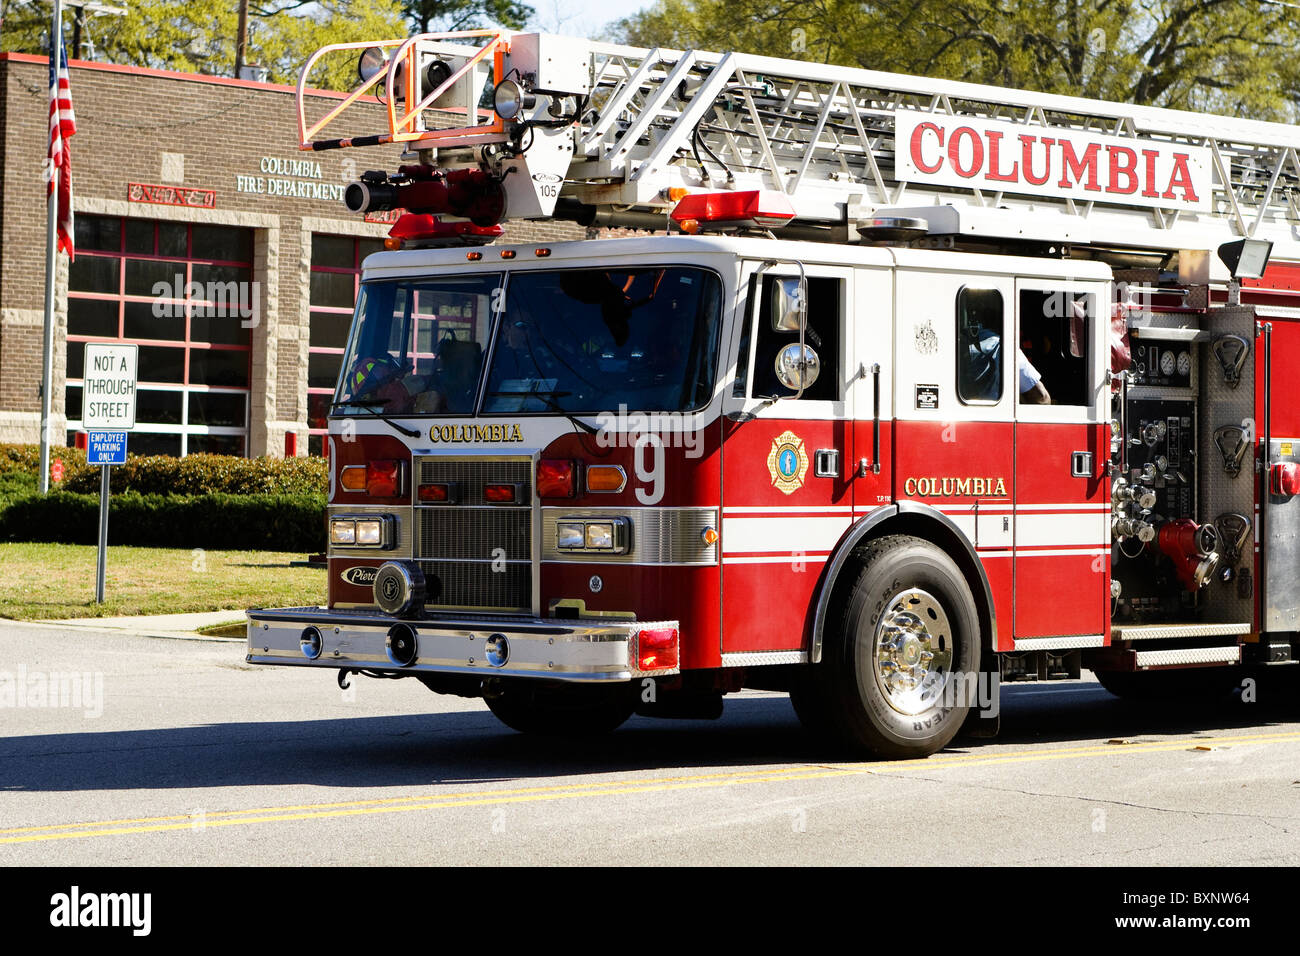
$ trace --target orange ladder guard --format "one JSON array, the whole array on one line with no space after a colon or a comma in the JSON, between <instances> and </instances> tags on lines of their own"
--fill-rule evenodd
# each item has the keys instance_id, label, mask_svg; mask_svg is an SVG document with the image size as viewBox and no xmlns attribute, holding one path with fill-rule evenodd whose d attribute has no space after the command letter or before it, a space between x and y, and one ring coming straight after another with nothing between
<instances>
[{"instance_id":1,"label":"orange ladder guard","mask_svg":"<svg viewBox=\"0 0 1300 956\"><path fill-rule=\"evenodd\" d=\"M496 114L491 124L430 130L418 128L419 115L490 53L493 57L494 78L501 78L504 54L508 50L510 33L492 30L471 30L454 32L422 34L399 40L361 41L326 45L312 54L301 71L296 89L300 150L320 150L423 140L453 140L470 137L504 136L504 121ZM308 127L305 112L306 81L311 70L323 55L333 52L374 48L387 50L396 47L396 52L388 59L388 69L377 73L363 82L315 124ZM394 97L396 77L404 63L404 103L410 103L415 99L417 78L417 45L421 42L476 38L489 37L482 47L440 85L399 117ZM376 84L383 75L389 122L389 133L330 140L312 140L317 134Z\"/></svg>"}]
</instances>

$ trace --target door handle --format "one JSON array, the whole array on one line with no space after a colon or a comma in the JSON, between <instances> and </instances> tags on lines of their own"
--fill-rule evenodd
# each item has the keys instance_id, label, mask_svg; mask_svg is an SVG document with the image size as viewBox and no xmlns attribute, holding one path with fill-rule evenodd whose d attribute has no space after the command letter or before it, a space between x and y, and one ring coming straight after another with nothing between
<instances>
[{"instance_id":1,"label":"door handle","mask_svg":"<svg viewBox=\"0 0 1300 956\"><path fill-rule=\"evenodd\" d=\"M1090 478L1094 476L1093 465L1093 453L1089 451L1074 451L1071 456L1071 477L1077 477Z\"/></svg>"},{"instance_id":2,"label":"door handle","mask_svg":"<svg viewBox=\"0 0 1300 956\"><path fill-rule=\"evenodd\" d=\"M819 477L840 477L840 454L838 449L817 449L814 453L814 476Z\"/></svg>"}]
</instances>

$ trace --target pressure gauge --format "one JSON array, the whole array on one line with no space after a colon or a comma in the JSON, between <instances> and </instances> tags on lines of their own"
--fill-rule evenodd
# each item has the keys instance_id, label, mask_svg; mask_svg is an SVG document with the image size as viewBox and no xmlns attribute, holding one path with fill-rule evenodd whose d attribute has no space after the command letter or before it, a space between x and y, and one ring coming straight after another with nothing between
<instances>
[{"instance_id":1,"label":"pressure gauge","mask_svg":"<svg viewBox=\"0 0 1300 956\"><path fill-rule=\"evenodd\" d=\"M1185 351L1180 351L1177 357L1177 370L1179 375L1186 376L1190 374L1191 370L1191 358L1189 352Z\"/></svg>"},{"instance_id":2,"label":"pressure gauge","mask_svg":"<svg viewBox=\"0 0 1300 956\"><path fill-rule=\"evenodd\" d=\"M1175 357L1172 351L1166 350L1161 354L1160 361L1160 370L1163 376L1170 376L1174 373L1176 365Z\"/></svg>"}]
</instances>

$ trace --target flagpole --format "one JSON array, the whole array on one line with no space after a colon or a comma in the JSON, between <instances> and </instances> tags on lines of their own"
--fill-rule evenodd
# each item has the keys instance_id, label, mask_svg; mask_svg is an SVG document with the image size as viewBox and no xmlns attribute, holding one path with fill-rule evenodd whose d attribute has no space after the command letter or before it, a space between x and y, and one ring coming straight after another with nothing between
<instances>
[{"instance_id":1,"label":"flagpole","mask_svg":"<svg viewBox=\"0 0 1300 956\"><path fill-rule=\"evenodd\" d=\"M56 231L58 186L50 190L47 200L46 266L44 297L43 362L41 389L41 413L39 467L39 492L48 493L50 481L50 434L52 411L55 279L57 263ZM53 11L50 56L57 84L58 59L61 52L61 30L62 0L53 0ZM48 116L46 136L48 150ZM50 173L56 172L51 165Z\"/></svg>"}]
</instances>

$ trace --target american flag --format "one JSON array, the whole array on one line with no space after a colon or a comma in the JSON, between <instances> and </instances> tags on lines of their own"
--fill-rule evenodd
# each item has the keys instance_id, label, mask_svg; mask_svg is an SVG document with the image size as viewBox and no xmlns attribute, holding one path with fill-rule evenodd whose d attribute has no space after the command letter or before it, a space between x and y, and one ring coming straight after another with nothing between
<instances>
[{"instance_id":1,"label":"american flag","mask_svg":"<svg viewBox=\"0 0 1300 956\"><path fill-rule=\"evenodd\" d=\"M57 37L58 49L56 56L52 43L49 69L50 99L49 125L50 133L48 164L48 195L54 195L57 185L57 249L68 253L74 259L72 194L71 190L69 138L77 132L70 96L70 88L65 46L61 34Z\"/></svg>"}]
</instances>

